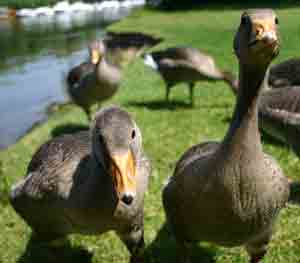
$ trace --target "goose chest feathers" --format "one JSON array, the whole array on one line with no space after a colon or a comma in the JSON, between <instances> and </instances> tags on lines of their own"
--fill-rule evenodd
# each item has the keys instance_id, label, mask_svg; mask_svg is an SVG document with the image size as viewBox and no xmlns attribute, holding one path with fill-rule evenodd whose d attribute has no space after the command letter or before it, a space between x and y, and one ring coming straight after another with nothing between
<instances>
[{"instance_id":1,"label":"goose chest feathers","mask_svg":"<svg viewBox=\"0 0 300 263\"><path fill-rule=\"evenodd\" d=\"M274 159L263 152L258 127L258 118L257 107L259 95L269 64L279 51L278 35L277 28L278 19L273 11L268 9L257 9L244 12L241 17L241 22L235 37L234 46L235 53L239 61L239 93L232 121L225 137L221 143L206 143L195 146L186 152L178 162L174 173L163 191L163 202L168 221L175 236L179 249L181 262L189 262L188 251L188 243L195 241L207 241L226 246L245 246L253 263L259 262L266 252L267 246L272 234L273 226L280 211L285 205L289 196L289 185L287 179Z\"/></svg>"},{"instance_id":2,"label":"goose chest feathers","mask_svg":"<svg viewBox=\"0 0 300 263\"><path fill-rule=\"evenodd\" d=\"M116 106L104 108L97 113L91 127L90 132L86 131L71 135L64 135L53 139L41 146L39 150L35 153L28 167L27 176L12 188L10 202L20 216L32 227L34 233L39 240L50 242L71 233L94 234L100 234L113 229L125 243L134 258L144 246L143 235L143 208L144 194L147 188L150 171L150 163L143 151L141 134L139 128L127 112Z\"/></svg>"}]
</instances>

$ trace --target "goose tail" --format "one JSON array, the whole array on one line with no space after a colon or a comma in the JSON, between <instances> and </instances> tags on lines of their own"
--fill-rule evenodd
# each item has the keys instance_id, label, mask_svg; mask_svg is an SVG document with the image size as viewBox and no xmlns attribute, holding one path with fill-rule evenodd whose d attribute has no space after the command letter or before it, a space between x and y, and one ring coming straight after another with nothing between
<instances>
[{"instance_id":1,"label":"goose tail","mask_svg":"<svg viewBox=\"0 0 300 263\"><path fill-rule=\"evenodd\" d=\"M144 64L156 70L158 70L158 66L157 62L156 62L151 54L147 54L147 53L143 55Z\"/></svg>"}]
</instances>

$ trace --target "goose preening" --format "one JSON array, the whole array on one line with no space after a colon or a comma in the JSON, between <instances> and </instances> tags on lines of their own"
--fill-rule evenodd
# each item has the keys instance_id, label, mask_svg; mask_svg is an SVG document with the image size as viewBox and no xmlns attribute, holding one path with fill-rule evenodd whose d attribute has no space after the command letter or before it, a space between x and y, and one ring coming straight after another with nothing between
<instances>
[{"instance_id":1,"label":"goose preening","mask_svg":"<svg viewBox=\"0 0 300 263\"><path fill-rule=\"evenodd\" d=\"M180 83L187 83L189 88L190 96L190 103L194 105L194 87L196 82L201 81L212 81L223 80L230 85L236 85L236 78L231 73L220 70L212 57L199 51L198 49L187 47L174 47L163 50L144 54L144 63L158 71L165 82L166 88L166 101L168 102L171 88Z\"/></svg>"},{"instance_id":2,"label":"goose preening","mask_svg":"<svg viewBox=\"0 0 300 263\"><path fill-rule=\"evenodd\" d=\"M267 246L272 236L274 224L280 211L287 203L289 196L289 182L274 159L263 152L258 126L258 100L265 76L270 63L279 51L279 39L277 28L278 19L273 11L269 9L256 9L245 11L241 17L241 22L236 34L234 44L235 53L239 61L239 92L232 120L229 128L222 142L208 142L197 145L188 150L177 163L174 174L169 180L163 191L163 202L168 221L176 239L181 262L189 262L189 243L197 241L208 241L224 246L245 246L252 263L259 263L267 251Z\"/></svg>"},{"instance_id":3,"label":"goose preening","mask_svg":"<svg viewBox=\"0 0 300 263\"><path fill-rule=\"evenodd\" d=\"M273 65L270 69L269 73L269 77L268 81L269 85L273 88L278 88L290 86L300 85L300 59L298 58L293 58L282 62L278 64Z\"/></svg>"},{"instance_id":4,"label":"goose preening","mask_svg":"<svg viewBox=\"0 0 300 263\"><path fill-rule=\"evenodd\" d=\"M105 100L111 98L117 91L121 83L122 77L122 69L124 65L123 61L129 62L141 53L145 48L149 48L160 43L163 39L146 34L137 32L123 32L119 33L115 32L108 32L106 37L102 40L97 40L90 43L89 46L90 61L82 63L69 71L67 78L67 91L74 103L82 107L90 119L91 115L91 107L93 104L100 103Z\"/></svg>"},{"instance_id":5,"label":"goose preening","mask_svg":"<svg viewBox=\"0 0 300 263\"><path fill-rule=\"evenodd\" d=\"M135 262L142 257L144 244L143 233L143 212L144 194L147 189L148 179L150 172L150 163L143 151L141 132L132 117L125 111L117 107L113 106L102 109L97 113L92 123L90 131L82 131L76 134L58 136L42 145L38 151L34 154L27 170L27 176L13 187L10 196L10 202L16 211L32 228L35 239L50 245L56 244L70 233L95 234L101 234L110 230L114 230L126 245L131 254L131 262Z\"/></svg>"}]
</instances>

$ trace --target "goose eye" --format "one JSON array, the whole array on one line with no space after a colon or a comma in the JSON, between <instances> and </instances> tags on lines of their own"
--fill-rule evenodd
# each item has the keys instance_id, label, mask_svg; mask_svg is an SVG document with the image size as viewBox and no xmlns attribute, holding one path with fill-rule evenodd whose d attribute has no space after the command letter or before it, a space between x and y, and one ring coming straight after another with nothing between
<instances>
[{"instance_id":1,"label":"goose eye","mask_svg":"<svg viewBox=\"0 0 300 263\"><path fill-rule=\"evenodd\" d=\"M279 23L279 21L277 17L275 19L275 24L278 25Z\"/></svg>"},{"instance_id":2,"label":"goose eye","mask_svg":"<svg viewBox=\"0 0 300 263\"><path fill-rule=\"evenodd\" d=\"M131 138L134 139L136 135L136 133L134 129L131 134Z\"/></svg>"},{"instance_id":3,"label":"goose eye","mask_svg":"<svg viewBox=\"0 0 300 263\"><path fill-rule=\"evenodd\" d=\"M246 16L242 16L241 21L241 25L246 25L248 20Z\"/></svg>"}]
</instances>

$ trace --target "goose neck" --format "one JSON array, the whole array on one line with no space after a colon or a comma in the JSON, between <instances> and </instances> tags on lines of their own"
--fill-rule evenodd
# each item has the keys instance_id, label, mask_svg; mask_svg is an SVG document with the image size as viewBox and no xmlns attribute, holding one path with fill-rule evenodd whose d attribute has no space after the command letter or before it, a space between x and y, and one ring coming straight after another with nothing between
<instances>
[{"instance_id":1,"label":"goose neck","mask_svg":"<svg viewBox=\"0 0 300 263\"><path fill-rule=\"evenodd\" d=\"M224 141L226 145L232 145L234 149L245 150L245 149L256 152L258 151L262 151L262 149L258 127L258 100L260 91L264 85L264 81L267 69L267 66L247 65L240 63L239 80L239 86L237 96L237 100L231 124Z\"/></svg>"}]
</instances>

